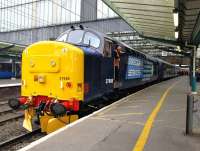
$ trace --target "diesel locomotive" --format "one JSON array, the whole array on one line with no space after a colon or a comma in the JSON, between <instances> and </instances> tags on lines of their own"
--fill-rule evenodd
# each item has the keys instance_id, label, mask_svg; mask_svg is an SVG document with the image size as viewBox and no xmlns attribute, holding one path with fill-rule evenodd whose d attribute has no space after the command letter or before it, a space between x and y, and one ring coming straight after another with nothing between
<instances>
[{"instance_id":1,"label":"diesel locomotive","mask_svg":"<svg viewBox=\"0 0 200 151\"><path fill-rule=\"evenodd\" d=\"M114 39L109 37L104 34L91 29L80 26L81 27L72 27L61 35L54 41L43 41L35 43L29 46L23 51L22 58L22 76L21 97L17 99L9 99L9 105L14 109L23 109L25 112L25 117L23 126L30 131L32 130L32 121L36 116L39 121L42 132L50 133L60 128L73 121L77 120L84 104L89 104L98 98L114 93L116 89L119 91L131 88L158 80L160 81L165 79L174 77L178 75L178 68L173 65L158 59L152 57L133 49L127 45ZM115 80L113 61L114 59L113 52L116 45L120 45L122 48L122 52L120 55L119 80Z\"/></svg>"}]
</instances>

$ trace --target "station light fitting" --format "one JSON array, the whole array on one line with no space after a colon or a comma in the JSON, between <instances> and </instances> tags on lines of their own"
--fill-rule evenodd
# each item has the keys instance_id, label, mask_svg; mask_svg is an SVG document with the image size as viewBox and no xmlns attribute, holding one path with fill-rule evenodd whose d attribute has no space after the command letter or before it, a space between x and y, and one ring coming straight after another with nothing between
<instances>
[{"instance_id":1,"label":"station light fitting","mask_svg":"<svg viewBox=\"0 0 200 151\"><path fill-rule=\"evenodd\" d=\"M179 23L179 21L178 10L176 9L174 9L173 12L174 26L177 27L178 27Z\"/></svg>"},{"instance_id":2,"label":"station light fitting","mask_svg":"<svg viewBox=\"0 0 200 151\"><path fill-rule=\"evenodd\" d=\"M178 31L175 31L175 38L178 39L179 35Z\"/></svg>"},{"instance_id":3,"label":"station light fitting","mask_svg":"<svg viewBox=\"0 0 200 151\"><path fill-rule=\"evenodd\" d=\"M175 30L175 37L177 40L179 36L179 32L177 27Z\"/></svg>"}]
</instances>

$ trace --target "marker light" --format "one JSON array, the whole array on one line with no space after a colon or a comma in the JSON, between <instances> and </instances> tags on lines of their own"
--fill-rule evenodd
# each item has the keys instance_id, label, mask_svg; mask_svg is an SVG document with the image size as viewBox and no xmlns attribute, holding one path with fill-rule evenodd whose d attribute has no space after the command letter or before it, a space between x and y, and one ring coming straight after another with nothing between
<instances>
[{"instance_id":1,"label":"marker light","mask_svg":"<svg viewBox=\"0 0 200 151\"><path fill-rule=\"evenodd\" d=\"M178 27L179 22L178 18L179 20L178 14L178 10L176 9L174 9L173 14L174 22L174 26L177 27Z\"/></svg>"}]
</instances>

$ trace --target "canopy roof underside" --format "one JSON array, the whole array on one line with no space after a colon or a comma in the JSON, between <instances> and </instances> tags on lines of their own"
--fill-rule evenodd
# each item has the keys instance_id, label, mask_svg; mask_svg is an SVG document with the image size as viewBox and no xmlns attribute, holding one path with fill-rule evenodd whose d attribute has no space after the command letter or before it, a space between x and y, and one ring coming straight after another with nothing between
<instances>
[{"instance_id":1,"label":"canopy roof underside","mask_svg":"<svg viewBox=\"0 0 200 151\"><path fill-rule=\"evenodd\" d=\"M132 27L141 35L148 37L150 37L167 40L178 41L182 43L188 42L193 43L199 43L200 37L200 19L199 15L200 7L200 0L104 0L104 2L116 12ZM175 9L178 11L179 17L179 24L177 28L174 26L174 22L173 13ZM175 39L175 28L179 33L179 40Z\"/></svg>"}]
</instances>

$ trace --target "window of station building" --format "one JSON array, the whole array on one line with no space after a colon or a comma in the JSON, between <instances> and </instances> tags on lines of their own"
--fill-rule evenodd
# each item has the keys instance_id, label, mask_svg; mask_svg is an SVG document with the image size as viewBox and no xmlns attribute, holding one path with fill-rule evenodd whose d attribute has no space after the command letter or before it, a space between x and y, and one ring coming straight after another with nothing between
<instances>
[{"instance_id":1,"label":"window of station building","mask_svg":"<svg viewBox=\"0 0 200 151\"><path fill-rule=\"evenodd\" d=\"M85 35L83 43L87 45L89 45L95 48L98 48L100 45L100 39L94 34L90 32L86 32Z\"/></svg>"},{"instance_id":2,"label":"window of station building","mask_svg":"<svg viewBox=\"0 0 200 151\"><path fill-rule=\"evenodd\" d=\"M109 18L113 18L119 16L111 9L101 0L97 0L97 19Z\"/></svg>"},{"instance_id":3,"label":"window of station building","mask_svg":"<svg viewBox=\"0 0 200 151\"><path fill-rule=\"evenodd\" d=\"M37 27L41 27L49 25L61 24L75 22L80 21L81 11L81 0L8 0L10 1L4 0L0 0L0 9L1 7L0 16L1 19L0 24L0 32L13 30L20 29L24 29Z\"/></svg>"}]
</instances>

